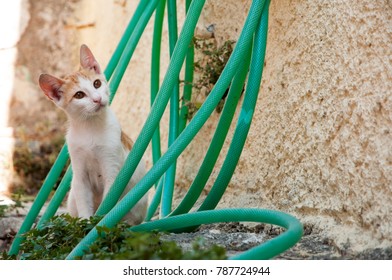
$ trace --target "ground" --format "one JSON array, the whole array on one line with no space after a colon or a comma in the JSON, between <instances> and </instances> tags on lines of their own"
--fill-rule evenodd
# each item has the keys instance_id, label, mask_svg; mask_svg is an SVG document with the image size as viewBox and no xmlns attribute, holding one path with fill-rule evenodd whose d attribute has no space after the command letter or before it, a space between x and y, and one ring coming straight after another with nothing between
<instances>
[{"instance_id":1,"label":"ground","mask_svg":"<svg viewBox=\"0 0 392 280\"><path fill-rule=\"evenodd\" d=\"M209 225L203 225L195 231L190 233L180 233L167 235L163 240L170 240L174 241L184 249L189 249L194 241L201 238L204 242L204 246L215 244L225 248L229 257L252 248L270 239L275 237L282 232L281 228L275 226L260 224L245 224L237 223L221 223ZM310 225L304 225L304 236L296 245L285 252L275 257L275 259L295 260L307 260L348 259L357 260L361 259L368 260L388 260L392 259L392 248L375 249L367 250L360 252L351 252L349 243L345 248L341 248L335 245L333 241L325 238L320 234L314 231ZM25 209L19 208L8 214L6 217L0 218L0 252L8 249L12 241L12 239L22 223L28 208L32 204L28 203ZM64 208L59 210L64 212Z\"/></svg>"}]
</instances>

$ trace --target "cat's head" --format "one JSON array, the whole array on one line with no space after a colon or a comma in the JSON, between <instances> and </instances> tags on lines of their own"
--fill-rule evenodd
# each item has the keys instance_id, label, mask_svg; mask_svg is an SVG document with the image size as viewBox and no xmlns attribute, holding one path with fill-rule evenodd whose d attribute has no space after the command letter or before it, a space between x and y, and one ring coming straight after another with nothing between
<instances>
[{"instance_id":1,"label":"cat's head","mask_svg":"<svg viewBox=\"0 0 392 280\"><path fill-rule=\"evenodd\" d=\"M64 110L71 119L86 120L102 114L108 105L109 101L109 89L105 78L98 63L90 50L86 45L82 45L80 49L80 61L81 67L79 71L60 79L48 74L41 74L39 78L39 84L45 95L59 107Z\"/></svg>"}]
</instances>

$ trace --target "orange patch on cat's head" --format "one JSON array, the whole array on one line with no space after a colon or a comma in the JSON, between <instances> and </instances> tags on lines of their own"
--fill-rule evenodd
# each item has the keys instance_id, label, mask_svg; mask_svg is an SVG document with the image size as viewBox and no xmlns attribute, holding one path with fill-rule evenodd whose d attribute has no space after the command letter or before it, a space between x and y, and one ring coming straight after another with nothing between
<instances>
[{"instance_id":1,"label":"orange patch on cat's head","mask_svg":"<svg viewBox=\"0 0 392 280\"><path fill-rule=\"evenodd\" d=\"M97 79L99 79L103 81L107 81L106 80L103 75L95 73L95 71L91 69L83 68L82 68L78 71L73 73L66 76L62 79L64 82L61 88L61 89L64 93L63 95L64 101L64 105L67 105L72 99L75 94L79 89L79 85L81 77L83 79L89 80L92 82Z\"/></svg>"}]
</instances>

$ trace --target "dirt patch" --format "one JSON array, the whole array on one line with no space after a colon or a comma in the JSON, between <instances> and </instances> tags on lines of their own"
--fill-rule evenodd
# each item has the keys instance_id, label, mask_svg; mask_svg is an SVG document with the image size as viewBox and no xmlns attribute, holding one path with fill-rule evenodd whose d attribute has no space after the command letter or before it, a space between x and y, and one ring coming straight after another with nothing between
<instances>
[{"instance_id":1,"label":"dirt patch","mask_svg":"<svg viewBox=\"0 0 392 280\"><path fill-rule=\"evenodd\" d=\"M220 223L211 225L203 225L195 232L190 233L172 234L166 237L169 240L173 240L185 249L189 248L194 240L202 239L206 247L215 244L225 247L229 256L240 253L258 245L270 239L275 237L282 232L281 228L269 225L260 224L255 226L249 226L239 223ZM360 252L351 252L349 243L345 248L340 248L331 240L317 233L312 233L311 226L305 226L304 236L296 245L283 253L275 257L274 259L320 260L345 259L387 260L392 259L392 247L386 248L378 248L367 250Z\"/></svg>"}]
</instances>

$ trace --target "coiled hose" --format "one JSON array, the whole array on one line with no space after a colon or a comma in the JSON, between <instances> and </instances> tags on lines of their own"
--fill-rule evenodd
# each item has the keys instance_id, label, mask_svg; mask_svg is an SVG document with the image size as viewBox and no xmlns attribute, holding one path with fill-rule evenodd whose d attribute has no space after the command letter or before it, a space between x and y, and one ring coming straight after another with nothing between
<instances>
[{"instance_id":1,"label":"coiled hose","mask_svg":"<svg viewBox=\"0 0 392 280\"><path fill-rule=\"evenodd\" d=\"M186 0L187 15L181 33L177 38L176 0L167 0L169 20L169 38L171 58L169 66L161 86L159 88L159 71L160 49L165 0L141 0L116 49L105 71L111 92L110 102L112 101L134 51L145 28L154 11L155 16L151 71L151 111L134 145L110 190L95 214L104 216L97 226L114 227L155 184L155 195L150 205L145 223L129 228L134 231L149 231L153 230L176 231L191 230L202 224L240 221L270 223L286 228L285 232L275 238L231 258L234 259L266 259L271 258L293 246L302 237L303 229L301 223L290 215L277 211L258 209L229 209L213 210L220 200L233 174L243 148L250 126L260 86L265 54L268 26L268 14L269 0L254 0L233 52L219 79L203 104L191 121L186 126L187 104L191 97L193 74L193 61L194 51L191 43L196 25L206 0ZM175 178L176 160L193 139L210 116L227 89L229 90L217 127L198 173L180 204L173 211L172 204ZM47 199L68 159L68 145L64 145L13 242L9 254L17 254L25 232L31 228L43 205ZM188 213L199 197L213 169L229 130L247 75L248 77L244 98L231 143L220 171L208 195L196 212ZM69 167L46 210L37 224L38 228L55 214L69 189L72 176L71 168ZM134 188L118 202L121 195L151 141L153 153L153 166ZM170 98L170 121L168 150L162 155L161 150L159 124ZM94 227L66 258L72 259L83 254L84 249L98 237L98 231ZM179 75L185 58L185 84L180 109L179 90ZM160 219L150 221L160 204Z\"/></svg>"}]
</instances>

